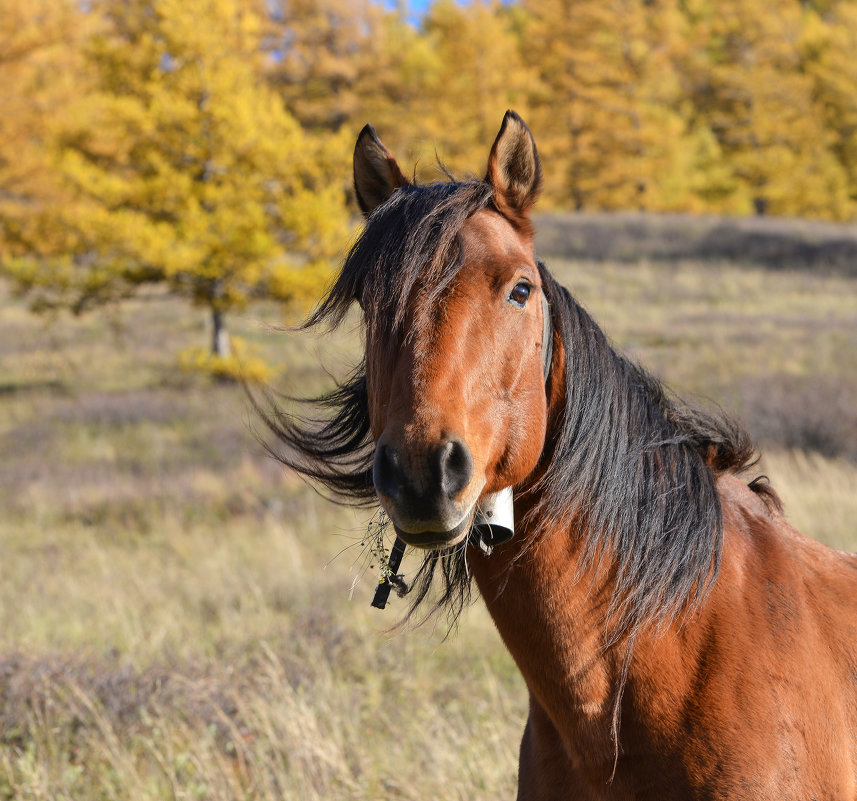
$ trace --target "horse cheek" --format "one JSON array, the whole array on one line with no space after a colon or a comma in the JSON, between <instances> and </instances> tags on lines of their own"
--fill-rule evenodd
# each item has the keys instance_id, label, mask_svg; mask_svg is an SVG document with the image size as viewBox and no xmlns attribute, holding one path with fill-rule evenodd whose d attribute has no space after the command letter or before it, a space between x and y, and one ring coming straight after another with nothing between
<instances>
[{"instance_id":1,"label":"horse cheek","mask_svg":"<svg viewBox=\"0 0 857 801\"><path fill-rule=\"evenodd\" d=\"M528 381L527 385L510 394L507 430L503 455L499 461L500 483L504 486L514 485L524 481L535 469L543 452L547 423L547 414L545 394L541 382Z\"/></svg>"},{"instance_id":2,"label":"horse cheek","mask_svg":"<svg viewBox=\"0 0 857 801\"><path fill-rule=\"evenodd\" d=\"M526 475L531 474L538 464L544 449L547 426L547 404L543 385L540 380L531 387L525 400L526 408L520 411L526 421L522 457L522 462L526 467Z\"/></svg>"}]
</instances>

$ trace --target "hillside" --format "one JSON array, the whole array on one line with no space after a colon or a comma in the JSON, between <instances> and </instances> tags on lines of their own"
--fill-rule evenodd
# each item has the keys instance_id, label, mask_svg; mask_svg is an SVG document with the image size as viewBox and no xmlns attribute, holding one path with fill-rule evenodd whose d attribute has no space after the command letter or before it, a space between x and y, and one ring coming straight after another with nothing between
<instances>
[{"instance_id":1,"label":"hillside","mask_svg":"<svg viewBox=\"0 0 857 801\"><path fill-rule=\"evenodd\" d=\"M647 259L663 262L693 259L728 261L777 269L811 269L857 277L857 225L771 217L727 217L623 212L601 213L545 213L537 216L538 248L543 255L567 259L590 259L629 262Z\"/></svg>"}]
</instances>

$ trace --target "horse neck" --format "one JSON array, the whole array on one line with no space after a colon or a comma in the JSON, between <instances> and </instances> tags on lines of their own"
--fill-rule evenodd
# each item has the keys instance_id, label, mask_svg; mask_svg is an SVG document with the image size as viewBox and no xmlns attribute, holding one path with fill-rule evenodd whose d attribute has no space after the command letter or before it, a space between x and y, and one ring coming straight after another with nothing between
<instances>
[{"instance_id":1,"label":"horse neck","mask_svg":"<svg viewBox=\"0 0 857 801\"><path fill-rule=\"evenodd\" d=\"M590 710L607 704L614 686L615 658L603 649L605 627L604 610L609 604L609 573L606 564L590 566L590 570L581 570L580 546L585 538L565 524L546 523L535 507L538 503L546 466L540 466L524 487L518 487L515 512L518 529L514 541L498 549L488 558L479 553L471 561L476 582L500 633L532 690L548 695L558 690L546 686L549 677L563 677L563 692L574 697L565 697L563 707L584 706ZM560 336L553 345L553 367L548 387L548 432L556 430L561 424L566 403L566 348Z\"/></svg>"},{"instance_id":2,"label":"horse neck","mask_svg":"<svg viewBox=\"0 0 857 801\"><path fill-rule=\"evenodd\" d=\"M537 470L525 487L519 487L515 507L516 537L487 556L473 548L468 559L482 597L506 646L516 662L529 688L532 701L548 716L568 748L599 764L612 765L614 756L614 713L629 655L629 638L621 638L609 648L605 646L613 578L609 557L582 565L585 534L564 523L548 522L533 508L538 500L542 470ZM555 338L553 371L549 387L549 430L559 425L565 403L565 347Z\"/></svg>"},{"instance_id":3,"label":"horse neck","mask_svg":"<svg viewBox=\"0 0 857 801\"><path fill-rule=\"evenodd\" d=\"M557 730L580 749L603 751L606 757L612 754L611 719L628 642L621 642L611 648L604 648L609 575L603 568L579 571L578 548L572 532L560 529L536 531L538 524L536 520L527 531L517 532L515 540L494 550L490 558L477 551L470 559L471 568L481 594L507 648L515 660L535 701L549 713Z\"/></svg>"}]
</instances>

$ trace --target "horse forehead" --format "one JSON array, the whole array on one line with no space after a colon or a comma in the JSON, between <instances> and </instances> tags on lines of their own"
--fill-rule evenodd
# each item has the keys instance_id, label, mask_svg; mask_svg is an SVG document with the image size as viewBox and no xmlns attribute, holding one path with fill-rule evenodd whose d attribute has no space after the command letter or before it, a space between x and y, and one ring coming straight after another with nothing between
<instances>
[{"instance_id":1,"label":"horse forehead","mask_svg":"<svg viewBox=\"0 0 857 801\"><path fill-rule=\"evenodd\" d=\"M521 234L499 213L488 209L475 212L462 227L460 236L463 248L464 263L476 262L484 266L496 265L500 267L507 265L518 265L524 263L532 263L533 259L532 243L528 238Z\"/></svg>"}]
</instances>

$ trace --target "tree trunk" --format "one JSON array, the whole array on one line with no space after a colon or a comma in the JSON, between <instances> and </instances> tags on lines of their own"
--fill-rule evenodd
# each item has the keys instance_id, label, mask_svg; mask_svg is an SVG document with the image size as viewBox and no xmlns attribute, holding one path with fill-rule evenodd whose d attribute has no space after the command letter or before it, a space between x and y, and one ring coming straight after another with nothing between
<instances>
[{"instance_id":1,"label":"tree trunk","mask_svg":"<svg viewBox=\"0 0 857 801\"><path fill-rule=\"evenodd\" d=\"M223 311L216 307L212 307L212 354L219 358L226 359L231 355L231 347L229 335L225 326L224 315Z\"/></svg>"}]
</instances>

